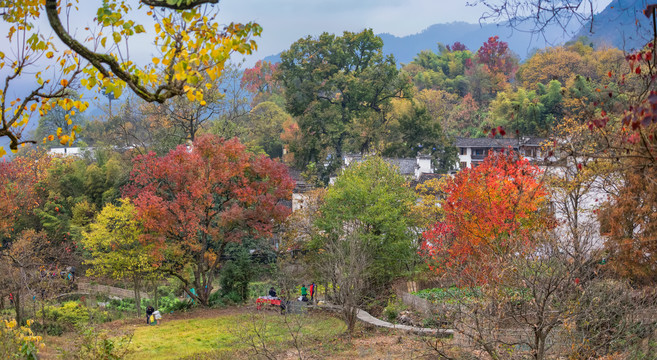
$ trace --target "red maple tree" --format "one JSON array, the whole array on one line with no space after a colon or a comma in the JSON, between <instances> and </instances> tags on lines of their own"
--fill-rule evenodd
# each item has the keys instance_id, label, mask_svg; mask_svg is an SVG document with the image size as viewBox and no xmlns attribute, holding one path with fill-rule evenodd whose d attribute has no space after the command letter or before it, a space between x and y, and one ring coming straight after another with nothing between
<instances>
[{"instance_id":1,"label":"red maple tree","mask_svg":"<svg viewBox=\"0 0 657 360\"><path fill-rule=\"evenodd\" d=\"M38 183L45 178L47 170L50 166L52 158L44 153L40 153L36 151L31 151L16 157L12 161L0 160L0 236L10 236L14 231L14 226L20 217L31 214L34 209L42 204L44 200L39 191Z\"/></svg>"},{"instance_id":2,"label":"red maple tree","mask_svg":"<svg viewBox=\"0 0 657 360\"><path fill-rule=\"evenodd\" d=\"M518 67L517 62L508 46L508 43L499 40L499 36L492 36L478 49L476 56L476 60L478 64L486 65L489 71L493 73L500 73L505 75L507 80L513 78Z\"/></svg>"},{"instance_id":3,"label":"red maple tree","mask_svg":"<svg viewBox=\"0 0 657 360\"><path fill-rule=\"evenodd\" d=\"M275 74L277 71L279 63L273 63L266 61L259 60L254 66L255 67L245 69L241 81L241 85L253 94L271 93L277 90L280 86L275 78Z\"/></svg>"},{"instance_id":4,"label":"red maple tree","mask_svg":"<svg viewBox=\"0 0 657 360\"><path fill-rule=\"evenodd\" d=\"M540 180L541 170L512 151L490 154L480 166L464 169L449 180L445 188L446 197L442 204L445 216L444 221L434 224L433 228L423 233L422 253L427 257L430 268L440 274L459 273L459 281L481 283L488 281L497 272L495 260L498 256L520 251L527 245L531 245L531 232L537 229L543 229L549 225L548 217L540 211L545 203L547 194L543 184Z\"/></svg>"},{"instance_id":5,"label":"red maple tree","mask_svg":"<svg viewBox=\"0 0 657 360\"><path fill-rule=\"evenodd\" d=\"M208 134L195 141L190 149L182 145L161 158L151 154L137 158L131 175L132 183L124 189L125 195L133 197L137 213L147 232L143 240L154 245L161 270L174 276L182 281L189 296L207 306L213 287L213 281L220 266L224 248L230 242L239 242L247 236L258 237L270 235L275 223L284 220L291 210L280 202L290 198L294 184L284 165L265 156L252 154L236 139L226 140Z\"/></svg>"}]
</instances>

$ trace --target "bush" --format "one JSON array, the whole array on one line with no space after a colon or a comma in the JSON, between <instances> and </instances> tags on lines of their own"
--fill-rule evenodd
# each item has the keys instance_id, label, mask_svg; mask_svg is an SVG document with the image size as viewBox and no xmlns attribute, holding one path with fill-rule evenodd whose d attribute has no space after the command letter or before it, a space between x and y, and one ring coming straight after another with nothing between
<instances>
[{"instance_id":1,"label":"bush","mask_svg":"<svg viewBox=\"0 0 657 360\"><path fill-rule=\"evenodd\" d=\"M238 304L244 302L244 300L243 295L234 290L231 291L223 295L222 300L230 304Z\"/></svg>"},{"instance_id":2,"label":"bush","mask_svg":"<svg viewBox=\"0 0 657 360\"><path fill-rule=\"evenodd\" d=\"M398 301L396 297L392 296L388 301L387 306L384 308L383 313L384 316L387 321L392 323L396 322L397 316L398 318L399 313L405 309L402 303Z\"/></svg>"},{"instance_id":3,"label":"bush","mask_svg":"<svg viewBox=\"0 0 657 360\"><path fill-rule=\"evenodd\" d=\"M35 332L40 333L44 333L51 336L61 336L64 332L64 328L61 324L49 322L43 325L41 322L35 322L32 328Z\"/></svg>"},{"instance_id":4,"label":"bush","mask_svg":"<svg viewBox=\"0 0 657 360\"><path fill-rule=\"evenodd\" d=\"M267 282L253 282L249 284L249 293L250 295L255 297L264 296L268 295L269 289L273 286L271 283Z\"/></svg>"},{"instance_id":5,"label":"bush","mask_svg":"<svg viewBox=\"0 0 657 360\"><path fill-rule=\"evenodd\" d=\"M173 301L169 303L165 306L161 306L160 309L161 312L166 312L183 311L187 311L193 307L194 305L193 301L191 299L185 300L182 301L178 299L174 299Z\"/></svg>"},{"instance_id":6,"label":"bush","mask_svg":"<svg viewBox=\"0 0 657 360\"><path fill-rule=\"evenodd\" d=\"M438 288L424 289L413 294L417 296L428 300L434 303L457 303L480 297L481 295L480 289L465 288L453 287L455 286L447 288Z\"/></svg>"},{"instance_id":7,"label":"bush","mask_svg":"<svg viewBox=\"0 0 657 360\"><path fill-rule=\"evenodd\" d=\"M40 336L35 336L30 327L32 323L31 319L27 321L27 326L18 326L15 320L9 321L5 321L0 324L0 356L4 359L17 358L35 360L38 358L38 351L39 345L42 339Z\"/></svg>"},{"instance_id":8,"label":"bush","mask_svg":"<svg viewBox=\"0 0 657 360\"><path fill-rule=\"evenodd\" d=\"M423 327L428 328L441 328L443 324L435 317L431 316L433 317L425 318L423 320Z\"/></svg>"},{"instance_id":9,"label":"bush","mask_svg":"<svg viewBox=\"0 0 657 360\"><path fill-rule=\"evenodd\" d=\"M642 343L653 340L653 335L657 327L654 322L641 321L632 315L639 309L648 309L653 303L652 299L632 290L628 283L614 280L595 280L575 305L573 326L569 327L570 334L581 346L573 348L577 351L572 357L593 358L618 352L623 352L632 347L639 353Z\"/></svg>"},{"instance_id":10,"label":"bush","mask_svg":"<svg viewBox=\"0 0 657 360\"><path fill-rule=\"evenodd\" d=\"M225 300L221 295L221 294L218 290L210 295L209 301L209 305L212 307L225 307L226 305Z\"/></svg>"},{"instance_id":11,"label":"bush","mask_svg":"<svg viewBox=\"0 0 657 360\"><path fill-rule=\"evenodd\" d=\"M46 318L47 323L42 325L46 330L50 326L56 329L56 326L60 326L66 329L71 329L91 323L99 323L112 320L108 312L95 309L91 309L76 301L64 302L61 306L47 306L38 312L37 316Z\"/></svg>"},{"instance_id":12,"label":"bush","mask_svg":"<svg viewBox=\"0 0 657 360\"><path fill-rule=\"evenodd\" d=\"M124 299L113 299L109 301L108 308L111 309L123 312L136 312L135 299L131 298L126 298ZM144 312L147 306L151 301L147 299L141 299L141 311Z\"/></svg>"}]
</instances>

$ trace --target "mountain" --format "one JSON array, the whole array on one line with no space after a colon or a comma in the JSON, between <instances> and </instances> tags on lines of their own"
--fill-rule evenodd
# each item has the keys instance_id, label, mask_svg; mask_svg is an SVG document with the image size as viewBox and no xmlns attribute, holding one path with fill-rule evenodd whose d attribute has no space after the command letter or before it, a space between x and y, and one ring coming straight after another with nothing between
<instances>
[{"instance_id":1,"label":"mountain","mask_svg":"<svg viewBox=\"0 0 657 360\"><path fill-rule=\"evenodd\" d=\"M491 36L498 35L501 41L508 42L511 50L524 59L536 49L550 45L541 37L524 32L515 31L504 24L474 24L462 22L455 22L444 24L434 24L420 33L403 37L398 37L388 34L379 34L384 42L383 52L387 54L393 54L398 62L405 63L412 61L416 54L423 50L437 51L437 43L451 44L457 41L462 43L474 52ZM552 39L554 44L562 42L562 29L555 28L546 32L545 38Z\"/></svg>"},{"instance_id":2,"label":"mountain","mask_svg":"<svg viewBox=\"0 0 657 360\"><path fill-rule=\"evenodd\" d=\"M590 22L584 25L579 31L574 39L576 39L581 36L587 36L595 45L609 45L626 51L641 48L652 39L653 35L652 30L652 20L644 15L643 12L647 5L647 0L613 0L605 9L593 17L593 27Z\"/></svg>"},{"instance_id":3,"label":"mountain","mask_svg":"<svg viewBox=\"0 0 657 360\"><path fill-rule=\"evenodd\" d=\"M384 41L383 52L394 56L398 63L410 63L416 55L423 50L437 51L437 43L448 45L458 41L466 45L473 53L491 36L498 35L501 41L508 41L510 49L524 59L536 49L548 46L543 37L513 30L503 24L475 24L463 22L454 22L442 24L435 24L419 33L401 37L386 33L378 34ZM552 41L552 45L568 40L562 36L564 30L555 27L554 29L546 32L545 38L557 40ZM275 55L268 56L263 60L274 62L280 61L280 53Z\"/></svg>"}]
</instances>

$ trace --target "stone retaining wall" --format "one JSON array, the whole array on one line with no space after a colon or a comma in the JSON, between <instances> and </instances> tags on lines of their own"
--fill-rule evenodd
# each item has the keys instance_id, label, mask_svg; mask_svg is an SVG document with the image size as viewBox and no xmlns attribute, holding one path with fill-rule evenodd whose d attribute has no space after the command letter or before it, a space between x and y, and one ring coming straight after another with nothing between
<instances>
[{"instance_id":1,"label":"stone retaining wall","mask_svg":"<svg viewBox=\"0 0 657 360\"><path fill-rule=\"evenodd\" d=\"M124 289L105 285L95 284L81 282L77 284L79 292L87 292L91 294L101 294L115 296L121 298L134 298L134 290ZM149 299L148 294L144 292L140 292L141 299Z\"/></svg>"},{"instance_id":2,"label":"stone retaining wall","mask_svg":"<svg viewBox=\"0 0 657 360\"><path fill-rule=\"evenodd\" d=\"M430 315L434 308L433 304L429 301L425 299L419 297L406 292L399 292L398 296L405 305L411 307L413 310L424 313L426 315Z\"/></svg>"}]
</instances>

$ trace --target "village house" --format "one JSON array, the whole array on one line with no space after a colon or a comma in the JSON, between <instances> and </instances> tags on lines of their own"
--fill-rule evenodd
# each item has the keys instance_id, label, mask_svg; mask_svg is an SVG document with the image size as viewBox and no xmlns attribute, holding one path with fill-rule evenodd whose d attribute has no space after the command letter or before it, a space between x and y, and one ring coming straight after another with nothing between
<instances>
[{"instance_id":1,"label":"village house","mask_svg":"<svg viewBox=\"0 0 657 360\"><path fill-rule=\"evenodd\" d=\"M475 167L482 163L490 152L505 151L503 150L512 149L530 160L537 160L541 158L541 146L545 139L536 137L506 138L457 138L454 145L457 147L459 156L458 169L463 169L469 167Z\"/></svg>"}]
</instances>

